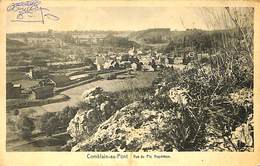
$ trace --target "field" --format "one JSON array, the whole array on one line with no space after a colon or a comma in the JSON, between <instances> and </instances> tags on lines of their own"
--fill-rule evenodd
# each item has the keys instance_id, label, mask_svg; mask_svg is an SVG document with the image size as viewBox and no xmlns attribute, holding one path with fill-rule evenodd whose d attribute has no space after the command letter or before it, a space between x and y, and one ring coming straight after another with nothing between
<instances>
[{"instance_id":1,"label":"field","mask_svg":"<svg viewBox=\"0 0 260 166\"><path fill-rule=\"evenodd\" d=\"M70 100L69 100L65 102L55 103L41 106L43 109L49 112L55 112L60 111L66 106L71 106L76 104L80 99L81 95L85 90L98 86L104 89L105 91L110 92L114 92L126 90L135 88L139 88L148 87L152 85L152 81L154 80L158 73L154 72L138 72L135 78L124 79L104 80L100 80L83 85L63 91L62 94L64 94L70 97Z\"/></svg>"}]
</instances>

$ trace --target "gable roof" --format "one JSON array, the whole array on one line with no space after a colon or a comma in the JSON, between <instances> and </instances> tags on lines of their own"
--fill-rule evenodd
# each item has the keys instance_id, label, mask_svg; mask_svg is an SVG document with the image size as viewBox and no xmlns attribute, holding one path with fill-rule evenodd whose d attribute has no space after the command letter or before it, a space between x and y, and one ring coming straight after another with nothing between
<instances>
[{"instance_id":1,"label":"gable roof","mask_svg":"<svg viewBox=\"0 0 260 166\"><path fill-rule=\"evenodd\" d=\"M40 87L36 87L32 88L32 91L36 93L41 93L52 92L53 91L53 87L51 86L44 86Z\"/></svg>"},{"instance_id":2,"label":"gable roof","mask_svg":"<svg viewBox=\"0 0 260 166\"><path fill-rule=\"evenodd\" d=\"M71 81L68 76L64 75L50 75L49 78L50 79L57 84L61 83L70 82Z\"/></svg>"}]
</instances>

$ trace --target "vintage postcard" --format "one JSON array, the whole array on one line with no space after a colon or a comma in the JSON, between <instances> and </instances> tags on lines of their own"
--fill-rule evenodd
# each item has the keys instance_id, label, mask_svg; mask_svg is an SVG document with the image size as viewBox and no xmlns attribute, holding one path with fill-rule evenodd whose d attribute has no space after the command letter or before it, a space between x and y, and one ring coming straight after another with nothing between
<instances>
[{"instance_id":1,"label":"vintage postcard","mask_svg":"<svg viewBox=\"0 0 260 166\"><path fill-rule=\"evenodd\" d=\"M260 5L258 1L113 1L57 1L35 0L0 1L1 12L0 21L1 102L0 165L4 166L55 165L156 165L160 164L171 165L249 165L260 166L259 125L259 91L259 74L260 34L259 29Z\"/></svg>"}]
</instances>

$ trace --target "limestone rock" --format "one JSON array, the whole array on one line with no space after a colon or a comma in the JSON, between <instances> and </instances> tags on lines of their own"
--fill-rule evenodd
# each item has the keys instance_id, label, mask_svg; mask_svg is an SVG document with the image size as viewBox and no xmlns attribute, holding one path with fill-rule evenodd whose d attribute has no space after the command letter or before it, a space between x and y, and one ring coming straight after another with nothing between
<instances>
[{"instance_id":1,"label":"limestone rock","mask_svg":"<svg viewBox=\"0 0 260 166\"><path fill-rule=\"evenodd\" d=\"M95 87L95 88L90 89L83 92L82 97L82 102L88 105L87 109L82 109L78 111L74 118L71 120L67 129L68 134L75 140L73 141L78 141L86 137L88 137L92 135L96 130L96 129L101 123L107 119L113 114L115 110L113 101L111 100L109 96L104 93L103 89L99 87Z\"/></svg>"},{"instance_id":2,"label":"limestone rock","mask_svg":"<svg viewBox=\"0 0 260 166\"><path fill-rule=\"evenodd\" d=\"M125 151L123 152L132 151L164 151L165 149L168 151L172 151L175 149L173 147L165 146L167 142L163 138L159 138L158 132L166 128L169 124L169 117L173 117L170 111L164 111L143 109L142 102L135 102L128 105L119 110L107 120L102 123L97 129L95 133L91 136L81 141L76 145L72 149L72 151Z\"/></svg>"}]
</instances>

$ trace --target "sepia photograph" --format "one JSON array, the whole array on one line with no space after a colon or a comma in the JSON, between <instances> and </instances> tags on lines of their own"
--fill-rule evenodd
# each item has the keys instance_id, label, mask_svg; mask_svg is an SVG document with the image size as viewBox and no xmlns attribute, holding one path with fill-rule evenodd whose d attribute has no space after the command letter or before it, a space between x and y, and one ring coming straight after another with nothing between
<instances>
[{"instance_id":1,"label":"sepia photograph","mask_svg":"<svg viewBox=\"0 0 260 166\"><path fill-rule=\"evenodd\" d=\"M13 1L8 4L6 10L6 111L6 152L13 152L165 152L254 152L255 147L254 138L254 99L254 7L218 7L128 6L68 6L48 7L38 0Z\"/></svg>"}]
</instances>

